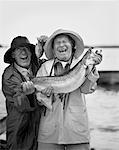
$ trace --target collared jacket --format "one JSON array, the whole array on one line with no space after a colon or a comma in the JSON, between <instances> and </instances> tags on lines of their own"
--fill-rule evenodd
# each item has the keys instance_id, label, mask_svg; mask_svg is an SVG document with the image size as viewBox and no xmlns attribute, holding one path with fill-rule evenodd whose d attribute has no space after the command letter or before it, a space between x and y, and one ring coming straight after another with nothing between
<instances>
[{"instance_id":1,"label":"collared jacket","mask_svg":"<svg viewBox=\"0 0 119 150\"><path fill-rule=\"evenodd\" d=\"M42 107L38 105L37 99L36 98L35 93L29 95L25 95L22 91L21 84L22 82L27 81L25 79L19 71L15 68L13 64L11 64L5 69L3 74L2 77L2 90L4 95L6 99L6 105L7 115L6 128L7 134L6 132L7 144L7 149L10 150L37 150L37 142L38 126L40 119L40 114L42 110ZM38 69L38 66L34 65L32 65L32 71L34 76L35 76Z\"/></svg>"},{"instance_id":2,"label":"collared jacket","mask_svg":"<svg viewBox=\"0 0 119 150\"><path fill-rule=\"evenodd\" d=\"M86 107L85 94L91 93L95 90L96 86L96 82L99 77L99 73L95 70L94 72L90 72L85 81L79 88L74 91L70 92L72 93L67 93L68 96L62 101L60 96L58 94L54 94L55 100L52 105L54 105L53 106L52 110L46 109L46 113L42 113L41 120L39 128L39 132L38 141L40 142L47 143L66 144L86 143L89 143L90 136L89 131L88 120L87 111ZM49 76L53 65L54 60L49 60L43 64L37 74L37 76ZM79 60L77 59L73 59L70 68L72 68ZM54 72L52 68L52 76ZM49 97L49 101L52 97L52 95L50 99ZM43 96L40 97L43 98Z\"/></svg>"}]
</instances>

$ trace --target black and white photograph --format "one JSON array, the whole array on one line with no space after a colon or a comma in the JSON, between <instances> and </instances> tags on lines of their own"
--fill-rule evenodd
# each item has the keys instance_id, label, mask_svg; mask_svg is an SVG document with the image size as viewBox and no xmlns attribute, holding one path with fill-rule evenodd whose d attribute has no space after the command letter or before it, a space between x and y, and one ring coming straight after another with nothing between
<instances>
[{"instance_id":1,"label":"black and white photograph","mask_svg":"<svg viewBox=\"0 0 119 150\"><path fill-rule=\"evenodd\" d=\"M117 0L0 0L0 150L119 150L119 1Z\"/></svg>"}]
</instances>

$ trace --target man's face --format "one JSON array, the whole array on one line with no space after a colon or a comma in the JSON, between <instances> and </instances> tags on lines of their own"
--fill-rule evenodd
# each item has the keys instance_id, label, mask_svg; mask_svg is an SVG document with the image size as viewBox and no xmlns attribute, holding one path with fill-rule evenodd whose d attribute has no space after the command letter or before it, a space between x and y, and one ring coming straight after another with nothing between
<instances>
[{"instance_id":1,"label":"man's face","mask_svg":"<svg viewBox=\"0 0 119 150\"><path fill-rule=\"evenodd\" d=\"M16 49L15 49L13 53L12 52L12 56L15 60L17 64L18 65L24 68L28 68L30 66L31 58L31 54L30 50L26 47L20 47Z\"/></svg>"},{"instance_id":2,"label":"man's face","mask_svg":"<svg viewBox=\"0 0 119 150\"><path fill-rule=\"evenodd\" d=\"M63 35L60 35L54 39L54 53L55 57L62 61L67 61L71 58L72 52L72 46L71 42L67 36Z\"/></svg>"}]
</instances>

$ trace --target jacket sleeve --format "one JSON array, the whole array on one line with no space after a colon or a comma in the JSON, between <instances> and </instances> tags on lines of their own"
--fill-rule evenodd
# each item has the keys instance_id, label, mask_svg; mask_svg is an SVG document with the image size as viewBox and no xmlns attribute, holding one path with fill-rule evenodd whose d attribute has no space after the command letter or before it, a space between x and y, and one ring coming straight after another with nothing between
<instances>
[{"instance_id":1,"label":"jacket sleeve","mask_svg":"<svg viewBox=\"0 0 119 150\"><path fill-rule=\"evenodd\" d=\"M96 67L94 70L90 71L90 72L87 76L86 80L85 81L81 86L80 89L82 93L87 94L91 93L95 91L97 86L97 82L96 81L98 80L99 76L99 74L97 70L96 71Z\"/></svg>"},{"instance_id":2,"label":"jacket sleeve","mask_svg":"<svg viewBox=\"0 0 119 150\"><path fill-rule=\"evenodd\" d=\"M4 75L2 77L2 90L8 102L9 103L15 107L16 107L18 111L23 112L31 111L35 109L31 107L30 104L28 97L23 93L21 86L21 82L19 78L13 75L10 76Z\"/></svg>"}]
</instances>

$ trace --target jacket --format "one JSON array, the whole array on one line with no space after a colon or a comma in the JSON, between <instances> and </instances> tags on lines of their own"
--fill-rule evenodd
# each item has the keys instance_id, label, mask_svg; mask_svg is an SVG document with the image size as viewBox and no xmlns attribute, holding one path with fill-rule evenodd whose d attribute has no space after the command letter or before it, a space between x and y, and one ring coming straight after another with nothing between
<instances>
[{"instance_id":1,"label":"jacket","mask_svg":"<svg viewBox=\"0 0 119 150\"><path fill-rule=\"evenodd\" d=\"M38 127L40 119L40 115L42 110L42 107L38 105L37 99L36 98L35 93L26 96L22 91L21 84L21 83L25 81L25 79L19 71L15 68L13 64L10 64L4 71L4 72L2 76L2 90L4 95L6 99L6 105L7 115L6 128L7 148L9 150L36 150L37 148L37 141ZM35 76L38 69L38 66L35 65L35 63L32 67L32 71L34 76Z\"/></svg>"},{"instance_id":2,"label":"jacket","mask_svg":"<svg viewBox=\"0 0 119 150\"><path fill-rule=\"evenodd\" d=\"M90 139L87 110L86 105L85 94L88 94L94 92L96 88L96 82L99 77L99 73L95 70L95 72L90 72L85 81L79 88L72 92L67 94L68 95L64 102L61 99L57 94L53 95L55 96L55 101L53 104L53 109L51 110L47 109L45 114L43 113L42 112L41 120L39 128L39 132L38 141L41 142L46 143L65 144L87 143L89 143ZM42 65L37 74L37 76L49 76L54 60L49 60ZM79 60L74 58L70 67L71 69ZM51 72L54 73L54 71Z\"/></svg>"}]
</instances>

